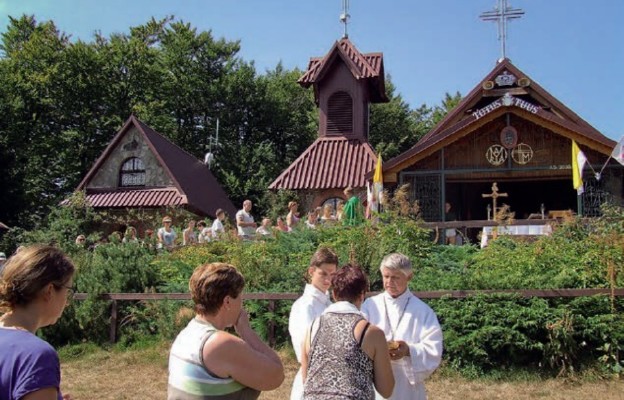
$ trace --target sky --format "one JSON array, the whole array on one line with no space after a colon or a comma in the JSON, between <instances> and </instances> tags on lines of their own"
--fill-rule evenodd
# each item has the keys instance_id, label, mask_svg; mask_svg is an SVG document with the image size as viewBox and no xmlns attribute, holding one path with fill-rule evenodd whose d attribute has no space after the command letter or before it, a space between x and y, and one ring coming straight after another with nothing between
<instances>
[{"instance_id":1,"label":"sky","mask_svg":"<svg viewBox=\"0 0 624 400\"><path fill-rule=\"evenodd\" d=\"M51 20L74 40L91 41L96 30L104 34L129 32L129 27L143 24L152 17L161 18L171 14L200 30L211 30L214 37L241 41L241 58L254 62L259 74L272 69L281 61L286 68L305 70L310 57L325 55L336 40L341 39L344 27L339 20L343 0L0 0L0 32L5 32L9 16L18 17L23 14L33 14L38 21ZM362 53L383 52L384 66L402 97L415 109L424 103L430 106L439 104L447 92L467 94L492 70L501 55L496 23L479 20L480 13L494 9L497 0L350 0L348 37ZM508 0L510 6L524 10L525 16L509 22L506 54L517 67L606 136L617 141L624 135L624 0Z\"/></svg>"}]
</instances>

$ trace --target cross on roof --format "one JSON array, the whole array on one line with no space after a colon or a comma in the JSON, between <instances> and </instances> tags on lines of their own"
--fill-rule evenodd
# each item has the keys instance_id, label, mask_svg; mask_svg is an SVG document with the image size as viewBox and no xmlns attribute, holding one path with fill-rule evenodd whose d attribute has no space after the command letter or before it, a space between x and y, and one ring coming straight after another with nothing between
<instances>
[{"instance_id":1,"label":"cross on roof","mask_svg":"<svg viewBox=\"0 0 624 400\"><path fill-rule=\"evenodd\" d=\"M343 38L348 38L347 28L348 20L351 17L348 13L349 4L349 0L342 0L342 5L343 9L341 14L340 16L340 20L344 25L344 29Z\"/></svg>"},{"instance_id":2,"label":"cross on roof","mask_svg":"<svg viewBox=\"0 0 624 400\"><path fill-rule=\"evenodd\" d=\"M506 48L507 26L508 20L521 18L522 15L524 15L524 11L520 9L515 9L508 5L506 0L497 0L497 5L493 11L489 11L483 12L480 16L481 19L485 21L493 21L498 23L498 39L501 43L501 60L506 59Z\"/></svg>"}]
</instances>

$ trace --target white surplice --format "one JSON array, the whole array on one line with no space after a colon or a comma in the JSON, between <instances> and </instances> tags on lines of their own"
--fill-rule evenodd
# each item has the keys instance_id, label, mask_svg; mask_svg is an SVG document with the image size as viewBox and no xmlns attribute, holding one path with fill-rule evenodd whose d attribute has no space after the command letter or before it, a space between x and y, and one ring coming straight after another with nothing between
<instances>
[{"instance_id":1,"label":"white surplice","mask_svg":"<svg viewBox=\"0 0 624 400\"><path fill-rule=\"evenodd\" d=\"M323 313L326 308L332 304L328 294L322 292L310 284L306 284L303 295L295 301L291 309L289 320L289 331L292 343L298 362L301 363L301 351L304 340L312 322ZM294 380L291 393L291 400L300 400L303 396L303 383L301 373L301 368L299 368Z\"/></svg>"},{"instance_id":2,"label":"white surplice","mask_svg":"<svg viewBox=\"0 0 624 400\"><path fill-rule=\"evenodd\" d=\"M430 307L415 296L408 289L395 299L385 292L367 299L363 304L361 310L369 321L384 331L387 340L392 340L392 330L395 330L394 340L404 340L409 347L410 355L399 360L391 362L395 383L393 394L387 399L396 400L427 400L424 384L425 379L432 374L441 362L443 337L441 328L434 312ZM377 394L378 399L382 398Z\"/></svg>"}]
</instances>

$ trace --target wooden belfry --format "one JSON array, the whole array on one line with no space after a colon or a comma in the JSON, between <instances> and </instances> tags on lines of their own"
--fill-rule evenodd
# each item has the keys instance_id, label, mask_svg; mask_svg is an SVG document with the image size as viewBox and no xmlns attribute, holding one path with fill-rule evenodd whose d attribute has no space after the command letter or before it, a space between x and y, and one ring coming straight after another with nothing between
<instances>
[{"instance_id":1,"label":"wooden belfry","mask_svg":"<svg viewBox=\"0 0 624 400\"><path fill-rule=\"evenodd\" d=\"M497 182L494 182L491 188L492 192L488 194L482 194L483 199L484 198L492 198L493 206L493 220L496 220L497 214L497 199L500 197L508 197L508 193L499 193L498 191Z\"/></svg>"}]
</instances>

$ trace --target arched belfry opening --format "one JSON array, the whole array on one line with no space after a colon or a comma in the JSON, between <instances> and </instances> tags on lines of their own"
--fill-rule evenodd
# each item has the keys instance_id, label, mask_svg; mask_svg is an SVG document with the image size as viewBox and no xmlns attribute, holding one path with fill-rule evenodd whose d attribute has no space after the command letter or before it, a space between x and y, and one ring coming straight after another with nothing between
<instances>
[{"instance_id":1,"label":"arched belfry opening","mask_svg":"<svg viewBox=\"0 0 624 400\"><path fill-rule=\"evenodd\" d=\"M327 125L327 135L349 135L353 133L353 101L351 95L345 91L336 91L328 98Z\"/></svg>"}]
</instances>

